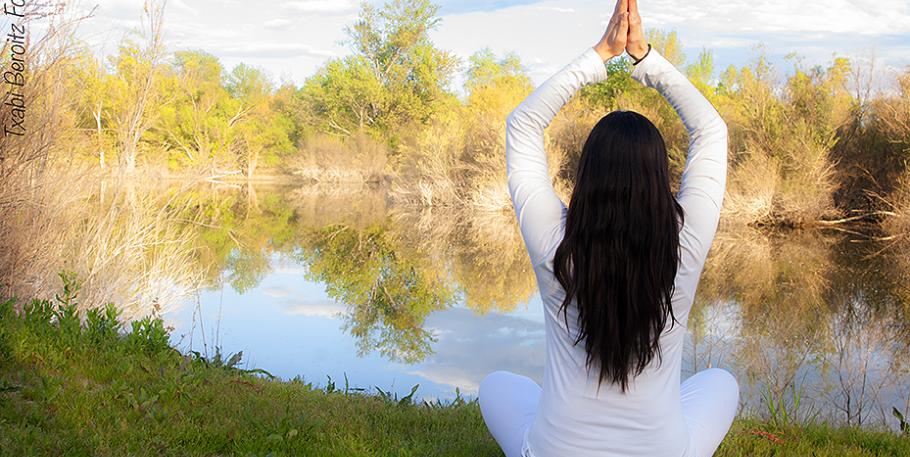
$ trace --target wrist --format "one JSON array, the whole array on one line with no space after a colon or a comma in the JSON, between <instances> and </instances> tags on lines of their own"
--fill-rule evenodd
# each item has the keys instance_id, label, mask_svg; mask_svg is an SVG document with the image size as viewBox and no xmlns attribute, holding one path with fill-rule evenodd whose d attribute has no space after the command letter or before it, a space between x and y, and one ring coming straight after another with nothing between
<instances>
[{"instance_id":1,"label":"wrist","mask_svg":"<svg viewBox=\"0 0 910 457\"><path fill-rule=\"evenodd\" d=\"M593 47L593 48L597 53L601 59L605 62L617 56L618 55L613 52L606 46L602 46L598 44Z\"/></svg>"},{"instance_id":2,"label":"wrist","mask_svg":"<svg viewBox=\"0 0 910 457\"><path fill-rule=\"evenodd\" d=\"M639 63L648 56L651 50L651 46L648 42L644 45L638 46L633 49L632 47L626 51L633 60L633 64L637 64Z\"/></svg>"}]
</instances>

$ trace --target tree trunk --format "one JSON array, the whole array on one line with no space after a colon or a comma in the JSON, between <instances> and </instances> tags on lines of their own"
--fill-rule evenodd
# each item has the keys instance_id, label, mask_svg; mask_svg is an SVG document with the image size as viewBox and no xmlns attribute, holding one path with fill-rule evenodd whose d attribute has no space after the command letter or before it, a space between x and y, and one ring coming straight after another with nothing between
<instances>
[{"instance_id":1,"label":"tree trunk","mask_svg":"<svg viewBox=\"0 0 910 457\"><path fill-rule=\"evenodd\" d=\"M253 178L253 175L257 166L258 160L258 153L248 152L247 169L247 179L250 180Z\"/></svg>"},{"instance_id":2,"label":"tree trunk","mask_svg":"<svg viewBox=\"0 0 910 457\"><path fill-rule=\"evenodd\" d=\"M92 114L96 121L96 128L98 145L99 163L101 169L104 170L106 166L105 155L103 144L103 140L101 118L103 106L99 103L98 109Z\"/></svg>"}]
</instances>

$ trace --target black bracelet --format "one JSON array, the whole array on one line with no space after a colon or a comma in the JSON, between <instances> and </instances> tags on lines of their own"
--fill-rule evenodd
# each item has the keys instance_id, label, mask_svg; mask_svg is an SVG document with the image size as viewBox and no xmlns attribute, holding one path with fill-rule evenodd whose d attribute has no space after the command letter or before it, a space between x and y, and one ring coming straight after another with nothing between
<instances>
[{"instance_id":1,"label":"black bracelet","mask_svg":"<svg viewBox=\"0 0 910 457\"><path fill-rule=\"evenodd\" d=\"M649 42L648 47L648 49L645 55L639 59L636 59L635 57L630 54L630 58L631 56L633 60L633 66L636 65L642 61L649 55L651 51L651 46Z\"/></svg>"}]
</instances>

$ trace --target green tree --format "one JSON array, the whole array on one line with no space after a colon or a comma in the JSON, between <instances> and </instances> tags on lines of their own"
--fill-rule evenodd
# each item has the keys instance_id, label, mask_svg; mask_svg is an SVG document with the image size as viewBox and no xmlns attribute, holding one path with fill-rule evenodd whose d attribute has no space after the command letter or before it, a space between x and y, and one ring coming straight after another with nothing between
<instances>
[{"instance_id":1,"label":"green tree","mask_svg":"<svg viewBox=\"0 0 910 457\"><path fill-rule=\"evenodd\" d=\"M289 135L293 130L293 124L288 118L274 109L271 102L274 89L272 83L262 71L241 63L228 75L226 83L227 89L233 98L238 103L237 114L231 119L230 126L236 125L237 130L231 149L239 164L243 167L248 178L252 177L258 165L263 162L270 165L277 163L279 157L294 151Z\"/></svg>"},{"instance_id":2,"label":"green tree","mask_svg":"<svg viewBox=\"0 0 910 457\"><path fill-rule=\"evenodd\" d=\"M321 130L332 134L350 135L359 130L373 130L379 133L384 126L384 115L387 92L373 72L364 58L360 56L350 56L343 59L331 61L305 82L299 96L304 108L300 111L304 124L315 125Z\"/></svg>"},{"instance_id":3,"label":"green tree","mask_svg":"<svg viewBox=\"0 0 910 457\"><path fill-rule=\"evenodd\" d=\"M174 159L180 164L209 166L220 158L224 161L227 149L232 139L231 128L241 114L238 104L222 85L224 69L217 57L202 51L180 51L175 53L174 66L174 79L170 82L176 94L172 102L161 107L160 120L156 133L162 146L180 154Z\"/></svg>"},{"instance_id":4,"label":"green tree","mask_svg":"<svg viewBox=\"0 0 910 457\"><path fill-rule=\"evenodd\" d=\"M147 0L144 5L140 31L138 33L139 42L128 39L120 46L118 55L112 57L112 66L117 70L109 88L114 100L112 108L112 126L116 135L123 165L128 173L135 171L140 142L143 136L153 126L155 107L162 102L164 95L158 88L163 70L161 60L165 51L162 34L164 3L153 0Z\"/></svg>"},{"instance_id":5,"label":"green tree","mask_svg":"<svg viewBox=\"0 0 910 457\"><path fill-rule=\"evenodd\" d=\"M299 96L306 113L301 121L314 123L321 130L332 134L350 135L359 130L365 130L375 135L395 139L401 126L425 123L439 107L440 102L451 96L447 89L458 62L453 55L435 48L427 33L439 24L438 7L427 0L391 0L379 8L364 2L357 20L347 31L354 55L331 61L304 84Z\"/></svg>"},{"instance_id":6,"label":"green tree","mask_svg":"<svg viewBox=\"0 0 910 457\"><path fill-rule=\"evenodd\" d=\"M492 188L503 189L496 184L506 182L503 151L505 147L505 120L508 115L534 88L524 70L518 57L514 54L507 54L500 59L489 49L483 49L470 57L465 87L468 92L466 103L466 116L465 148L462 155L462 160L468 167L467 176L474 188ZM499 200L504 206L508 201L507 195L501 194Z\"/></svg>"},{"instance_id":7,"label":"green tree","mask_svg":"<svg viewBox=\"0 0 910 457\"><path fill-rule=\"evenodd\" d=\"M89 152L93 158L97 158L97 162L100 168L106 168L109 157L108 152L112 146L112 142L109 136L109 128L111 121L108 117L112 102L109 92L112 77L105 69L103 63L92 55L90 50L86 49L83 53L79 54L74 66L73 83L72 91L78 94L74 102L79 114L76 120L76 127L84 131L89 132L92 138L90 142L93 150Z\"/></svg>"}]
</instances>

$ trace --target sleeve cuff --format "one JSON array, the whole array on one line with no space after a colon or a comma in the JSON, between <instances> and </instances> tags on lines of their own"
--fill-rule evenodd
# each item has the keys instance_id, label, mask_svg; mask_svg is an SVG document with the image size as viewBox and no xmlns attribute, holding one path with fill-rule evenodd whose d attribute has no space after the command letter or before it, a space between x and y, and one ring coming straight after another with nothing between
<instances>
[{"instance_id":1,"label":"sleeve cuff","mask_svg":"<svg viewBox=\"0 0 910 457\"><path fill-rule=\"evenodd\" d=\"M674 67L654 48L652 48L646 57L643 58L638 64L634 66L631 76L635 81L643 82L647 75L652 74L663 69L667 66Z\"/></svg>"},{"instance_id":2,"label":"sleeve cuff","mask_svg":"<svg viewBox=\"0 0 910 457\"><path fill-rule=\"evenodd\" d=\"M608 76L605 63L597 52L592 48L588 48L579 58L579 63L582 67L588 83L595 83L605 80Z\"/></svg>"}]
</instances>

